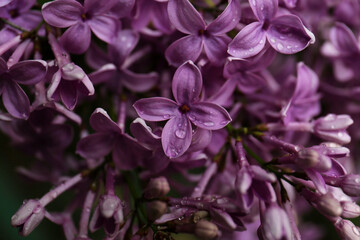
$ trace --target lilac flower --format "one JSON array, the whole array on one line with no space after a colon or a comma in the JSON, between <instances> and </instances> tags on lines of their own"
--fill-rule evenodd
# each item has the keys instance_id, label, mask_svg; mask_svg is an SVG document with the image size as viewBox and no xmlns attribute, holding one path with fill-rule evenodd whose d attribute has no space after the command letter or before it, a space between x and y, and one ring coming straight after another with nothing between
<instances>
[{"instance_id":1,"label":"lilac flower","mask_svg":"<svg viewBox=\"0 0 360 240\"><path fill-rule=\"evenodd\" d=\"M155 28L162 33L170 34L174 31L174 27L171 24L167 10L167 4L168 0L138 0L135 5L136 9L136 12L132 22L132 25L135 30L143 30L150 21L153 23Z\"/></svg>"},{"instance_id":2,"label":"lilac flower","mask_svg":"<svg viewBox=\"0 0 360 240\"><path fill-rule=\"evenodd\" d=\"M149 155L149 151L145 148L138 144L136 140L124 133L116 123L112 121L106 112L102 108L97 108L90 117L90 124L96 132L80 140L77 146L77 153L86 158L101 158L112 152L113 161L118 169L128 170L144 164L144 159Z\"/></svg>"},{"instance_id":3,"label":"lilac flower","mask_svg":"<svg viewBox=\"0 0 360 240\"><path fill-rule=\"evenodd\" d=\"M44 79L47 69L47 65L45 61L39 60L31 60L19 62L13 65L9 68L4 60L0 57L0 88L1 90L3 103L6 109L13 117L25 119L28 118L30 110L30 102L27 96L24 91L20 88L19 84L29 85L33 85Z\"/></svg>"},{"instance_id":4,"label":"lilac flower","mask_svg":"<svg viewBox=\"0 0 360 240\"><path fill-rule=\"evenodd\" d=\"M182 64L187 60L196 61L200 55L203 49L207 57L213 64L219 64L223 63L226 57L226 50L228 43L232 40L225 34L236 26L240 18L240 10L239 1L235 0L230 0L229 4L222 14L217 17L213 22L208 25L206 25L204 20L188 0L170 0L168 4L168 11L170 20L176 29L188 35L176 41L169 46L165 53L166 58L171 65L178 66Z\"/></svg>"},{"instance_id":5,"label":"lilac flower","mask_svg":"<svg viewBox=\"0 0 360 240\"><path fill-rule=\"evenodd\" d=\"M309 44L313 44L315 41L315 37L303 24L299 17L291 14L277 14L278 10L278 0L270 0L266 1L262 0L250 0L249 3L258 21L259 22L253 22L246 26L240 31L229 45L228 52L232 56L240 58L245 58L253 56L259 53L264 47L267 40L274 49L279 52L285 54L294 54L306 48Z\"/></svg>"},{"instance_id":6,"label":"lilac flower","mask_svg":"<svg viewBox=\"0 0 360 240\"><path fill-rule=\"evenodd\" d=\"M115 0L108 1L86 0L84 2L84 6L76 0L57 0L55 1L46 3L42 7L42 13L46 22L55 27L64 28L70 27L63 35L61 38L61 42L63 45L69 52L79 54L84 53L89 48L91 40L91 31L99 38L107 43L111 43L118 26L118 22L116 18L107 14L109 10L116 2Z\"/></svg>"},{"instance_id":7,"label":"lilac flower","mask_svg":"<svg viewBox=\"0 0 360 240\"><path fill-rule=\"evenodd\" d=\"M360 59L360 49L358 41L352 32L345 24L341 23L336 23L334 27L330 31L330 42L325 43L322 48L322 52L325 56L330 57L333 61L334 68L333 69L334 74L337 80L344 82L351 80L360 76L360 72L358 66Z\"/></svg>"},{"instance_id":8,"label":"lilac flower","mask_svg":"<svg viewBox=\"0 0 360 240\"><path fill-rule=\"evenodd\" d=\"M192 128L191 123L200 128L211 130L215 130L220 129L227 125L231 120L230 116L225 109L218 105L207 102L201 102L199 99L202 87L202 78L199 69L190 60L178 68L174 75L172 86L173 94L176 102L165 98L158 97L138 100L133 106L141 118L150 121L160 121L169 120L163 130L161 138L164 151L166 155L172 158L178 157L184 154L191 144L192 134Z\"/></svg>"},{"instance_id":9,"label":"lilac flower","mask_svg":"<svg viewBox=\"0 0 360 240\"><path fill-rule=\"evenodd\" d=\"M158 80L158 74L154 72L143 74L135 73L129 70L129 64L126 60L132 56L130 54L137 44L140 36L135 32L131 30L124 30L118 32L113 43L109 45L107 55L96 46L92 46L86 55L87 61L90 66L98 70L90 74L89 77L95 85L105 81L111 90L117 92L121 92L123 86L133 91L138 92L146 91L153 87Z\"/></svg>"},{"instance_id":10,"label":"lilac flower","mask_svg":"<svg viewBox=\"0 0 360 240\"><path fill-rule=\"evenodd\" d=\"M68 109L73 110L77 103L79 94L90 95L94 95L94 88L90 80L84 71L78 66L71 62L67 52L61 47L53 35L50 33L48 37L49 38L49 42L55 55L57 63L54 67L56 68L55 72L52 76L51 83L48 89L47 94L48 99L57 100L61 100L65 105Z\"/></svg>"},{"instance_id":11,"label":"lilac flower","mask_svg":"<svg viewBox=\"0 0 360 240\"><path fill-rule=\"evenodd\" d=\"M317 92L319 84L319 80L316 74L308 67L304 63L300 62L297 66L298 75L296 79L296 86L293 94L291 98L287 104L282 108L281 113L282 119L285 124L292 121L308 121L320 112L320 108L319 95Z\"/></svg>"}]
</instances>

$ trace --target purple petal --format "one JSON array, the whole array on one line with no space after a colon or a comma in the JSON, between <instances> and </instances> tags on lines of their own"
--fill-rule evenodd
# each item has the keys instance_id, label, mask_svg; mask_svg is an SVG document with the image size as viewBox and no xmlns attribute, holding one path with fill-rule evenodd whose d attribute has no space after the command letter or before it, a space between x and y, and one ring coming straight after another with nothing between
<instances>
[{"instance_id":1,"label":"purple petal","mask_svg":"<svg viewBox=\"0 0 360 240\"><path fill-rule=\"evenodd\" d=\"M90 29L88 25L84 23L79 23L75 25L74 25L67 30L65 32L61 37L60 40L61 43L69 52L77 54L81 54L83 53L89 48L91 39L91 33Z\"/></svg>"},{"instance_id":2,"label":"purple petal","mask_svg":"<svg viewBox=\"0 0 360 240\"><path fill-rule=\"evenodd\" d=\"M173 101L166 98L158 97L152 97L154 98L149 98L141 99L135 102L133 106L137 112L139 116L145 120L150 121L163 121L169 119L177 114L178 109L178 105Z\"/></svg>"},{"instance_id":3,"label":"purple petal","mask_svg":"<svg viewBox=\"0 0 360 240\"><path fill-rule=\"evenodd\" d=\"M93 214L91 220L89 224L89 229L91 232L95 232L98 229L104 224L104 220L105 220L102 216L100 212L100 208L99 205L97 205Z\"/></svg>"},{"instance_id":4,"label":"purple petal","mask_svg":"<svg viewBox=\"0 0 360 240\"><path fill-rule=\"evenodd\" d=\"M283 15L274 19L271 24L267 32L267 38L269 42L275 50L281 53L286 54L293 54L303 50L310 44L312 44L315 42L315 38L313 34L305 27L299 17L292 15Z\"/></svg>"},{"instance_id":5,"label":"purple petal","mask_svg":"<svg viewBox=\"0 0 360 240\"><path fill-rule=\"evenodd\" d=\"M169 34L174 31L174 27L171 24L168 13L167 8L167 3L163 2L164 3L159 3L154 6L156 6L153 10L153 17L152 21L154 25L156 28L157 29L164 33Z\"/></svg>"},{"instance_id":6,"label":"purple petal","mask_svg":"<svg viewBox=\"0 0 360 240\"><path fill-rule=\"evenodd\" d=\"M117 137L113 151L113 160L117 168L123 170L129 170L139 166L142 166L145 159L151 156L151 152L142 146L136 141L132 138L126 135L121 135Z\"/></svg>"},{"instance_id":7,"label":"purple petal","mask_svg":"<svg viewBox=\"0 0 360 240\"><path fill-rule=\"evenodd\" d=\"M253 56L257 54L264 48L266 41L266 35L262 28L262 24L258 22L254 22L246 26L238 33L230 44L229 43L228 52L229 54L235 57L241 58L245 58Z\"/></svg>"},{"instance_id":8,"label":"purple petal","mask_svg":"<svg viewBox=\"0 0 360 240\"><path fill-rule=\"evenodd\" d=\"M259 20L263 22L267 20L271 20L275 15L277 13L278 7L278 0L250 0L249 2L252 9L254 13Z\"/></svg>"},{"instance_id":9,"label":"purple petal","mask_svg":"<svg viewBox=\"0 0 360 240\"><path fill-rule=\"evenodd\" d=\"M90 124L93 129L98 132L116 132L121 133L120 130L119 126L113 121L111 119L105 110L101 108L97 108L92 114L90 118Z\"/></svg>"},{"instance_id":10,"label":"purple petal","mask_svg":"<svg viewBox=\"0 0 360 240\"><path fill-rule=\"evenodd\" d=\"M205 102L202 102L191 105L190 113L188 114L189 118L193 124L201 128L207 129L210 130L217 130L222 128L226 126L231 120L231 118L228 112L222 107L218 105L211 103Z\"/></svg>"},{"instance_id":11,"label":"purple petal","mask_svg":"<svg viewBox=\"0 0 360 240\"><path fill-rule=\"evenodd\" d=\"M45 3L42 7L42 13L45 21L51 25L57 27L64 28L69 27L76 24L77 22L81 21L81 15L83 11L83 6L78 2L74 0L58 0L51 2Z\"/></svg>"},{"instance_id":12,"label":"purple petal","mask_svg":"<svg viewBox=\"0 0 360 240\"><path fill-rule=\"evenodd\" d=\"M13 80L21 84L30 85L36 84L37 83L41 81L45 77L47 68L47 64L45 61L39 60L26 60L28 61L24 61L14 64L9 70L10 75L11 75Z\"/></svg>"},{"instance_id":13,"label":"purple petal","mask_svg":"<svg viewBox=\"0 0 360 240\"><path fill-rule=\"evenodd\" d=\"M3 103L7 111L13 116L17 118L20 118L25 119L29 116L30 106L30 102L26 94L16 82L5 80L4 82L3 80L4 87L3 91L2 96Z\"/></svg>"},{"instance_id":14,"label":"purple petal","mask_svg":"<svg viewBox=\"0 0 360 240\"><path fill-rule=\"evenodd\" d=\"M133 8L135 4L135 0L120 0L112 7L110 11L112 15L113 15L119 18L122 18L127 16L130 15L131 11Z\"/></svg>"},{"instance_id":15,"label":"purple petal","mask_svg":"<svg viewBox=\"0 0 360 240\"><path fill-rule=\"evenodd\" d=\"M85 12L91 14L91 15L96 14L98 14L106 12L112 8L119 0L109 0L105 1L91 0L85 0L84 3Z\"/></svg>"},{"instance_id":16,"label":"purple petal","mask_svg":"<svg viewBox=\"0 0 360 240\"><path fill-rule=\"evenodd\" d=\"M132 134L139 142L148 146L155 147L160 144L160 137L152 133L151 128L148 126L146 124L144 120L140 118L137 118L132 122L130 126L130 130Z\"/></svg>"},{"instance_id":17,"label":"purple petal","mask_svg":"<svg viewBox=\"0 0 360 240\"><path fill-rule=\"evenodd\" d=\"M230 31L239 23L240 17L240 4L238 0L231 0L227 7L214 21L209 24L206 30L210 33L216 35L224 34Z\"/></svg>"},{"instance_id":18,"label":"purple petal","mask_svg":"<svg viewBox=\"0 0 360 240\"><path fill-rule=\"evenodd\" d=\"M177 66L178 66L184 63L185 61L190 60L194 62L197 60L202 50L203 42L201 38L202 37L190 35L182 38L174 42L167 48L165 52L165 56L170 65Z\"/></svg>"},{"instance_id":19,"label":"purple petal","mask_svg":"<svg viewBox=\"0 0 360 240\"><path fill-rule=\"evenodd\" d=\"M331 29L330 33L330 37L331 41L335 46L337 49L346 54L350 54L359 52L359 47L356 39L353 33L352 32L345 24L341 23L336 23L335 27Z\"/></svg>"},{"instance_id":20,"label":"purple petal","mask_svg":"<svg viewBox=\"0 0 360 240\"><path fill-rule=\"evenodd\" d=\"M212 131L200 128L197 128L193 135L191 145L188 150L189 152L193 152L197 151L202 150L207 147L210 143L212 138Z\"/></svg>"},{"instance_id":21,"label":"purple petal","mask_svg":"<svg viewBox=\"0 0 360 240\"><path fill-rule=\"evenodd\" d=\"M86 62L90 67L94 69L98 69L102 67L104 65L110 62L110 60L107 55L101 48L94 44L91 44L85 56Z\"/></svg>"},{"instance_id":22,"label":"purple petal","mask_svg":"<svg viewBox=\"0 0 360 240\"><path fill-rule=\"evenodd\" d=\"M171 158L175 158L180 156L184 154L189 147L191 143L192 135L192 128L190 122L185 115L180 116L176 116L170 119L166 124L163 129L161 138L162 142L163 149L166 155Z\"/></svg>"},{"instance_id":23,"label":"purple petal","mask_svg":"<svg viewBox=\"0 0 360 240\"><path fill-rule=\"evenodd\" d=\"M168 4L168 12L170 20L175 27L175 28L184 33L197 35L200 30L205 30L205 22L201 16L188 0L170 0Z\"/></svg>"},{"instance_id":24,"label":"purple petal","mask_svg":"<svg viewBox=\"0 0 360 240\"><path fill-rule=\"evenodd\" d=\"M0 57L0 74L1 74L8 71L8 68L6 63L4 59Z\"/></svg>"},{"instance_id":25,"label":"purple petal","mask_svg":"<svg viewBox=\"0 0 360 240\"><path fill-rule=\"evenodd\" d=\"M298 75L296 88L293 97L294 98L300 99L312 97L317 91L319 85L319 81L318 77L314 71L313 71L302 62L299 62L297 66L297 73Z\"/></svg>"},{"instance_id":26,"label":"purple petal","mask_svg":"<svg viewBox=\"0 0 360 240\"><path fill-rule=\"evenodd\" d=\"M266 84L264 79L258 75L250 72L247 73L234 75L233 78L235 78L237 81L238 85L237 85L240 91L246 94L250 94L255 92L261 88L265 86L265 84Z\"/></svg>"},{"instance_id":27,"label":"purple petal","mask_svg":"<svg viewBox=\"0 0 360 240\"><path fill-rule=\"evenodd\" d=\"M97 84L109 81L115 77L117 73L117 69L115 65L113 64L107 64L103 66L96 71L92 73L88 76L93 84Z\"/></svg>"},{"instance_id":28,"label":"purple petal","mask_svg":"<svg viewBox=\"0 0 360 240\"><path fill-rule=\"evenodd\" d=\"M99 132L90 135L80 140L77 145L77 149L76 152L80 155L85 158L89 158L94 159L101 158L109 154L113 147L114 143L114 136L115 135L107 133Z\"/></svg>"},{"instance_id":29,"label":"purple petal","mask_svg":"<svg viewBox=\"0 0 360 240\"><path fill-rule=\"evenodd\" d=\"M153 72L145 74L134 73L128 70L122 70L120 74L120 79L125 87L135 92L144 92L150 90L156 83L159 79L158 73L154 72Z\"/></svg>"},{"instance_id":30,"label":"purple petal","mask_svg":"<svg viewBox=\"0 0 360 240\"><path fill-rule=\"evenodd\" d=\"M14 0L0 0L0 7L2 7L8 4Z\"/></svg>"},{"instance_id":31,"label":"purple petal","mask_svg":"<svg viewBox=\"0 0 360 240\"><path fill-rule=\"evenodd\" d=\"M268 182L259 181L254 179L253 178L252 187L257 196L262 200L266 202L275 202L276 200L276 195L272 185Z\"/></svg>"},{"instance_id":32,"label":"purple petal","mask_svg":"<svg viewBox=\"0 0 360 240\"><path fill-rule=\"evenodd\" d=\"M139 34L131 30L122 30L124 31L119 31L116 36L113 43L108 47L108 54L113 63L115 63L120 69L125 60L129 55L130 53L135 47L139 40Z\"/></svg>"},{"instance_id":33,"label":"purple petal","mask_svg":"<svg viewBox=\"0 0 360 240\"><path fill-rule=\"evenodd\" d=\"M235 230L237 225L236 224L233 220L231 216L226 212L219 209L212 208L210 211L210 214L213 221L217 224L223 227L228 230Z\"/></svg>"},{"instance_id":34,"label":"purple petal","mask_svg":"<svg viewBox=\"0 0 360 240\"><path fill-rule=\"evenodd\" d=\"M322 176L317 171L310 169L304 169L305 173L307 174L310 179L314 184L317 189L320 193L325 194L327 193L327 189L326 184Z\"/></svg>"},{"instance_id":35,"label":"purple petal","mask_svg":"<svg viewBox=\"0 0 360 240\"><path fill-rule=\"evenodd\" d=\"M77 104L78 96L78 92L76 87L76 83L74 84L73 82L67 81L65 80L60 83L60 95L61 99L64 104L69 110L73 110L76 104Z\"/></svg>"},{"instance_id":36,"label":"purple petal","mask_svg":"<svg viewBox=\"0 0 360 240\"><path fill-rule=\"evenodd\" d=\"M104 16L100 15L92 18L88 21L87 22L93 33L100 39L108 43L110 43L113 41L114 35L117 29L117 24L118 20L114 17L108 16Z\"/></svg>"},{"instance_id":37,"label":"purple petal","mask_svg":"<svg viewBox=\"0 0 360 240\"><path fill-rule=\"evenodd\" d=\"M228 45L231 40L232 39L225 35L223 36L217 36L205 37L204 40L204 49L207 56L210 61L215 64L220 65L224 63L227 56L227 51L226 53L227 47Z\"/></svg>"},{"instance_id":38,"label":"purple petal","mask_svg":"<svg viewBox=\"0 0 360 240\"><path fill-rule=\"evenodd\" d=\"M245 168L243 168L239 170L236 176L235 183L235 188L241 195L246 194L250 187L252 182L252 179L247 169Z\"/></svg>"},{"instance_id":39,"label":"purple petal","mask_svg":"<svg viewBox=\"0 0 360 240\"><path fill-rule=\"evenodd\" d=\"M228 102L229 99L232 95L236 87L237 81L235 78L229 78L214 95L207 100L215 104L224 105Z\"/></svg>"},{"instance_id":40,"label":"purple petal","mask_svg":"<svg viewBox=\"0 0 360 240\"><path fill-rule=\"evenodd\" d=\"M174 75L172 85L172 91L175 99L178 103L183 104L189 104L197 100L200 95L202 88L202 78L201 73L197 66L191 61L187 61L177 69Z\"/></svg>"},{"instance_id":41,"label":"purple petal","mask_svg":"<svg viewBox=\"0 0 360 240\"><path fill-rule=\"evenodd\" d=\"M57 70L59 71L55 72L53 76L49 87L47 91L47 95L48 99L54 99L54 95L56 92L60 84L62 78L61 74L61 70Z\"/></svg>"},{"instance_id":42,"label":"purple petal","mask_svg":"<svg viewBox=\"0 0 360 240\"><path fill-rule=\"evenodd\" d=\"M259 181L264 181L274 183L272 182L276 182L277 178L276 177L273 173L270 173L265 170L259 166L255 165L251 165L251 172L253 176L253 179L255 179Z\"/></svg>"}]
</instances>

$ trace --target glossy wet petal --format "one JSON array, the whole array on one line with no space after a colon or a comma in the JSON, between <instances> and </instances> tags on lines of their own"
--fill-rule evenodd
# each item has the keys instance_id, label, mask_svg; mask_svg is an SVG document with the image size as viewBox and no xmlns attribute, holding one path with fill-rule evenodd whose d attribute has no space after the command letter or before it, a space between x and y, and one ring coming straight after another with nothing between
<instances>
[{"instance_id":1,"label":"glossy wet petal","mask_svg":"<svg viewBox=\"0 0 360 240\"><path fill-rule=\"evenodd\" d=\"M62 28L69 27L76 24L77 22L81 21L81 15L83 10L83 6L78 2L74 0L59 0L46 3L42 6L42 13L45 21L49 24L53 26Z\"/></svg>"},{"instance_id":2,"label":"glossy wet petal","mask_svg":"<svg viewBox=\"0 0 360 240\"><path fill-rule=\"evenodd\" d=\"M170 20L175 27L180 31L184 33L191 34L198 34L198 30L205 30L205 22L201 16L188 0L170 0L168 4L168 11Z\"/></svg>"},{"instance_id":3,"label":"glossy wet petal","mask_svg":"<svg viewBox=\"0 0 360 240\"><path fill-rule=\"evenodd\" d=\"M201 38L202 37L190 35L179 39L171 44L166 50L165 52L165 56L170 65L176 66L180 66L182 64L186 61L190 60L194 62L197 60L202 50L203 46L203 42Z\"/></svg>"},{"instance_id":4,"label":"glossy wet petal","mask_svg":"<svg viewBox=\"0 0 360 240\"><path fill-rule=\"evenodd\" d=\"M226 126L231 120L231 118L228 112L222 107L218 105L212 103L206 102L202 102L191 105L191 109L188 115L189 118L193 124L201 128L207 129L210 130L217 130L222 128Z\"/></svg>"},{"instance_id":5,"label":"glossy wet petal","mask_svg":"<svg viewBox=\"0 0 360 240\"><path fill-rule=\"evenodd\" d=\"M264 48L266 41L266 36L265 32L262 28L262 24L258 22L254 22L246 26L237 34L233 40L229 45L228 49L228 53L234 57L243 58L251 57L257 54Z\"/></svg>"},{"instance_id":6,"label":"glossy wet petal","mask_svg":"<svg viewBox=\"0 0 360 240\"><path fill-rule=\"evenodd\" d=\"M171 158L175 158L180 156L184 154L190 146L192 137L192 130L191 123L185 115L177 116L170 119L166 124L162 132L162 136L161 137L163 149L166 155Z\"/></svg>"},{"instance_id":7,"label":"glossy wet petal","mask_svg":"<svg viewBox=\"0 0 360 240\"><path fill-rule=\"evenodd\" d=\"M191 61L187 61L187 62L180 66L176 71L173 78L172 85L172 90L174 97L179 104L189 104L195 101L199 98L202 88L202 76L200 71L198 67Z\"/></svg>"},{"instance_id":8,"label":"glossy wet petal","mask_svg":"<svg viewBox=\"0 0 360 240\"><path fill-rule=\"evenodd\" d=\"M313 44L315 41L315 37L303 24L299 17L292 15L283 15L273 19L272 23L267 31L267 38L272 47L277 51L284 54L293 54L303 50L310 44Z\"/></svg>"},{"instance_id":9,"label":"glossy wet petal","mask_svg":"<svg viewBox=\"0 0 360 240\"><path fill-rule=\"evenodd\" d=\"M163 121L171 118L178 114L178 108L179 106L173 101L166 98L158 97L152 97L154 98L149 98L141 99L135 102L133 106L137 112L139 116L145 120L150 121Z\"/></svg>"}]
</instances>

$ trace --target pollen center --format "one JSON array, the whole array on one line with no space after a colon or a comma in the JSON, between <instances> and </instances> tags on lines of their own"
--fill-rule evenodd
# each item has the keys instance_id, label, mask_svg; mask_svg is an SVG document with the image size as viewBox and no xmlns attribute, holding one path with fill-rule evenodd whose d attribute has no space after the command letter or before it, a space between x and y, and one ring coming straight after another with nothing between
<instances>
[{"instance_id":1,"label":"pollen center","mask_svg":"<svg viewBox=\"0 0 360 240\"><path fill-rule=\"evenodd\" d=\"M187 113L190 109L188 105L184 104L180 107L179 108L180 112L183 113Z\"/></svg>"}]
</instances>

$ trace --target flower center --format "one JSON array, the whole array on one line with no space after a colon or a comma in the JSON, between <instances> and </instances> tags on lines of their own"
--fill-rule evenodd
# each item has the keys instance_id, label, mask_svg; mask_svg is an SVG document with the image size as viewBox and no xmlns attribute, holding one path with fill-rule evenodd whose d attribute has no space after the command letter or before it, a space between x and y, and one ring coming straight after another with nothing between
<instances>
[{"instance_id":1,"label":"flower center","mask_svg":"<svg viewBox=\"0 0 360 240\"><path fill-rule=\"evenodd\" d=\"M207 35L207 30L202 29L198 31L198 35L200 36L204 36Z\"/></svg>"},{"instance_id":2,"label":"flower center","mask_svg":"<svg viewBox=\"0 0 360 240\"><path fill-rule=\"evenodd\" d=\"M188 105L184 104L180 107L179 106L179 111L184 114L188 112L190 109Z\"/></svg>"},{"instance_id":3,"label":"flower center","mask_svg":"<svg viewBox=\"0 0 360 240\"><path fill-rule=\"evenodd\" d=\"M263 24L262 28L263 30L267 30L268 29L270 25L270 21L266 19Z\"/></svg>"}]
</instances>

